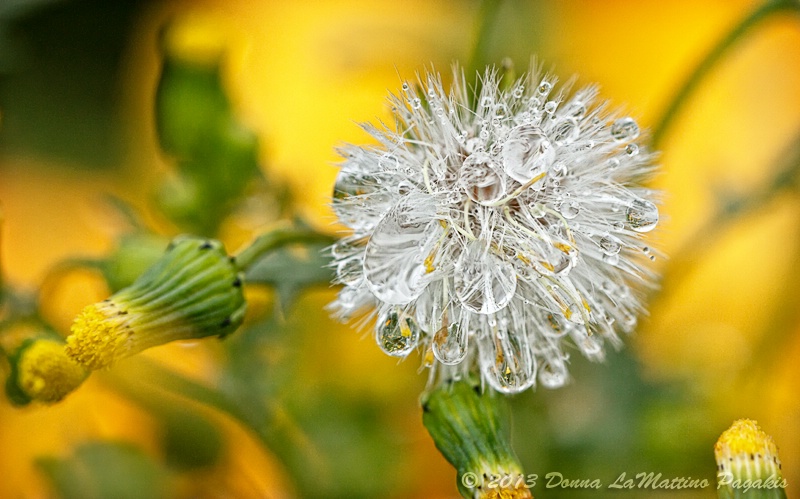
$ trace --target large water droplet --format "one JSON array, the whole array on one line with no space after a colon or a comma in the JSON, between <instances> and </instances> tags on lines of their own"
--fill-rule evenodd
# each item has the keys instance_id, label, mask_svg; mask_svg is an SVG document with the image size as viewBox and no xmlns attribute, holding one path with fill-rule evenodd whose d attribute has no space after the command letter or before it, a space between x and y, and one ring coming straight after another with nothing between
<instances>
[{"instance_id":1,"label":"large water droplet","mask_svg":"<svg viewBox=\"0 0 800 499\"><path fill-rule=\"evenodd\" d=\"M578 119L582 118L586 113L587 109L585 103L578 100L574 100L568 104L566 112L567 116L569 116Z\"/></svg>"},{"instance_id":2,"label":"large water droplet","mask_svg":"<svg viewBox=\"0 0 800 499\"><path fill-rule=\"evenodd\" d=\"M554 163L550 171L550 175L552 179L557 179L561 178L565 176L567 172L567 168L566 164L562 161L557 161L559 162Z\"/></svg>"},{"instance_id":3,"label":"large water droplet","mask_svg":"<svg viewBox=\"0 0 800 499\"><path fill-rule=\"evenodd\" d=\"M575 141L579 137L580 131L577 120L569 118L560 122L555 126L553 139L558 145L567 145Z\"/></svg>"},{"instance_id":4,"label":"large water droplet","mask_svg":"<svg viewBox=\"0 0 800 499\"><path fill-rule=\"evenodd\" d=\"M605 357L601 340L596 337L596 335L589 336L584 329L575 329L572 334L572 338L583 355L587 358L594 361L602 361Z\"/></svg>"},{"instance_id":5,"label":"large water droplet","mask_svg":"<svg viewBox=\"0 0 800 499\"><path fill-rule=\"evenodd\" d=\"M491 204L499 200L504 196L506 187L505 177L499 173L493 160L488 154L481 152L476 152L467 157L462 165L458 182L470 199L480 204Z\"/></svg>"},{"instance_id":6,"label":"large water droplet","mask_svg":"<svg viewBox=\"0 0 800 499\"><path fill-rule=\"evenodd\" d=\"M480 364L483 375L487 382L496 390L501 393L510 394L522 392L534 384L536 367L535 358L532 354L525 335L507 332L502 335L490 335L481 342L480 355Z\"/></svg>"},{"instance_id":7,"label":"large water droplet","mask_svg":"<svg viewBox=\"0 0 800 499\"><path fill-rule=\"evenodd\" d=\"M461 363L467 355L468 347L468 324L456 321L451 323L445 324L438 330L434 336L432 346L433 353L437 360L443 364L450 365L455 365ZM448 320L453 320L456 318L452 317Z\"/></svg>"},{"instance_id":8,"label":"large water droplet","mask_svg":"<svg viewBox=\"0 0 800 499\"><path fill-rule=\"evenodd\" d=\"M400 305L409 303L420 295L429 281L429 273L426 269L425 261L428 256L429 242L438 240L443 229L437 220L431 220L431 216L423 206L418 212L404 202L390 210L378 224L367 244L364 261L364 274L370 289L377 298L386 303Z\"/></svg>"},{"instance_id":9,"label":"large water droplet","mask_svg":"<svg viewBox=\"0 0 800 499\"><path fill-rule=\"evenodd\" d=\"M560 285L556 285L557 281L553 280L553 283L546 287L547 295L546 293L547 302L551 303L555 308L551 308L558 311L553 313L554 318L559 316L558 312L568 321L573 324L584 324L588 313L581 298L577 296L575 291L569 292L568 280L562 280ZM570 328L570 333L574 330Z\"/></svg>"},{"instance_id":10,"label":"large water droplet","mask_svg":"<svg viewBox=\"0 0 800 499\"><path fill-rule=\"evenodd\" d=\"M332 207L341 222L358 231L372 228L392 205L393 200L391 191L386 187L393 180L392 176L383 173L375 174L359 171L350 165L345 165L339 173L335 182Z\"/></svg>"},{"instance_id":11,"label":"large water droplet","mask_svg":"<svg viewBox=\"0 0 800 499\"><path fill-rule=\"evenodd\" d=\"M634 330L638 322L636 315L626 310L622 310L620 313L619 322L625 332L630 332ZM625 289L627 290L627 286Z\"/></svg>"},{"instance_id":12,"label":"large water droplet","mask_svg":"<svg viewBox=\"0 0 800 499\"><path fill-rule=\"evenodd\" d=\"M549 359L540 366L538 372L538 379L542 386L549 389L556 389L565 385L568 379L568 370L563 360L559 359Z\"/></svg>"},{"instance_id":13,"label":"large water droplet","mask_svg":"<svg viewBox=\"0 0 800 499\"><path fill-rule=\"evenodd\" d=\"M639 127L636 121L630 117L626 117L615 120L611 127L610 132L613 138L618 141L622 142L636 139L639 135Z\"/></svg>"},{"instance_id":14,"label":"large water droplet","mask_svg":"<svg viewBox=\"0 0 800 499\"><path fill-rule=\"evenodd\" d=\"M469 243L456 262L455 267L454 286L457 297L464 307L473 312L481 314L490 314L498 311L506 307L513 297L516 290L516 276L513 265L505 261L499 256L490 251L484 242L476 240Z\"/></svg>"},{"instance_id":15,"label":"large water droplet","mask_svg":"<svg viewBox=\"0 0 800 499\"><path fill-rule=\"evenodd\" d=\"M632 230L639 232L649 232L655 228L659 220L659 216L658 209L655 204L647 200L641 199L635 199L629 206L626 211L626 218Z\"/></svg>"},{"instance_id":16,"label":"large water droplet","mask_svg":"<svg viewBox=\"0 0 800 499\"><path fill-rule=\"evenodd\" d=\"M359 256L354 256L339 262L337 266L337 280L343 284L352 286L360 283L363 278L363 258Z\"/></svg>"},{"instance_id":17,"label":"large water droplet","mask_svg":"<svg viewBox=\"0 0 800 499\"><path fill-rule=\"evenodd\" d=\"M599 239L598 243L600 248L604 255L617 255L621 251L622 243L620 239L613 235L606 233Z\"/></svg>"},{"instance_id":18,"label":"large water droplet","mask_svg":"<svg viewBox=\"0 0 800 499\"><path fill-rule=\"evenodd\" d=\"M376 324L376 340L380 348L389 355L397 357L405 357L415 348L418 342L420 333L416 322L409 316L405 314L400 307L388 306L379 315Z\"/></svg>"},{"instance_id":19,"label":"large water droplet","mask_svg":"<svg viewBox=\"0 0 800 499\"><path fill-rule=\"evenodd\" d=\"M521 125L511 130L507 139L503 144L502 149L503 165L506 173L512 178L524 184L545 171L553 160L555 156L555 151L550 142L539 128L528 125Z\"/></svg>"},{"instance_id":20,"label":"large water droplet","mask_svg":"<svg viewBox=\"0 0 800 499\"><path fill-rule=\"evenodd\" d=\"M567 275L577 263L578 252L573 246L566 243L557 241L549 243L544 241L536 242L537 255L533 259L533 265L541 275Z\"/></svg>"},{"instance_id":21,"label":"large water droplet","mask_svg":"<svg viewBox=\"0 0 800 499\"><path fill-rule=\"evenodd\" d=\"M564 336L575 327L560 313L553 312L547 314L546 318L549 328L545 328L542 332L545 336L556 338L560 338Z\"/></svg>"},{"instance_id":22,"label":"large water droplet","mask_svg":"<svg viewBox=\"0 0 800 499\"><path fill-rule=\"evenodd\" d=\"M619 263L620 257L619 259L619 254L603 254L602 256L602 260L606 263L610 265L616 265Z\"/></svg>"},{"instance_id":23,"label":"large water droplet","mask_svg":"<svg viewBox=\"0 0 800 499\"><path fill-rule=\"evenodd\" d=\"M560 212L564 218L569 220L577 217L580 212L580 206L578 202L574 201L563 203L560 209Z\"/></svg>"},{"instance_id":24,"label":"large water droplet","mask_svg":"<svg viewBox=\"0 0 800 499\"><path fill-rule=\"evenodd\" d=\"M542 81L539 86L538 89L538 93L543 96L547 95L550 91L552 88L552 83L551 83L547 81Z\"/></svg>"},{"instance_id":25,"label":"large water droplet","mask_svg":"<svg viewBox=\"0 0 800 499\"><path fill-rule=\"evenodd\" d=\"M389 153L385 153L381 155L378 161L378 166L384 171L389 172L393 172L397 170L399 165L399 157Z\"/></svg>"}]
</instances>

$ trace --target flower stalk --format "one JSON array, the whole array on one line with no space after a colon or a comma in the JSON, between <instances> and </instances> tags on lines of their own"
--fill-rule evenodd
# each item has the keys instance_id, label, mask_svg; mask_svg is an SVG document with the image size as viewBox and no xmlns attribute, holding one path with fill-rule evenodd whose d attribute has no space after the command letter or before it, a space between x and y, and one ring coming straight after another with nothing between
<instances>
[{"instance_id":1,"label":"flower stalk","mask_svg":"<svg viewBox=\"0 0 800 499\"><path fill-rule=\"evenodd\" d=\"M257 237L251 244L234 256L234 264L239 271L244 272L254 265L267 254L278 249L288 245L295 244L332 243L336 240L328 235L317 232L307 228L299 227L294 227L287 224L278 227Z\"/></svg>"},{"instance_id":2,"label":"flower stalk","mask_svg":"<svg viewBox=\"0 0 800 499\"><path fill-rule=\"evenodd\" d=\"M526 484L526 478L510 444L509 413L506 400L492 392L482 390L475 380L461 380L438 387L422 397L423 423L443 456L456 468L458 488L463 497L473 499L516 499L533 498Z\"/></svg>"},{"instance_id":3,"label":"flower stalk","mask_svg":"<svg viewBox=\"0 0 800 499\"><path fill-rule=\"evenodd\" d=\"M757 7L743 19L718 42L705 56L675 93L662 115L653 129L652 142L654 148L659 147L669 128L696 89L705 78L716 66L733 46L756 26L773 14L786 11L794 11L800 13L800 2L796 0L768 0Z\"/></svg>"}]
</instances>

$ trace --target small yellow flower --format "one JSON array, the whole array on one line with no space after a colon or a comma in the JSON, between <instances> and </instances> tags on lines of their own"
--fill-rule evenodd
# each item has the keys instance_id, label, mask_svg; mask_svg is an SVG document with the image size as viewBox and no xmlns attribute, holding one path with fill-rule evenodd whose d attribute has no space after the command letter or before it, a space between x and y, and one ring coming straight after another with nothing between
<instances>
[{"instance_id":1,"label":"small yellow flower","mask_svg":"<svg viewBox=\"0 0 800 499\"><path fill-rule=\"evenodd\" d=\"M64 343L58 341L46 339L37 339L23 346L17 356L14 368L16 372L14 378L18 388L27 399L47 403L54 403L59 401L82 384L88 375L87 371L68 357L64 348Z\"/></svg>"},{"instance_id":2,"label":"small yellow flower","mask_svg":"<svg viewBox=\"0 0 800 499\"><path fill-rule=\"evenodd\" d=\"M773 439L761 429L754 420L742 419L734 422L730 428L723 433L715 445L715 455L718 467L717 475L719 496L723 498L785 498L786 483L782 476L778 449Z\"/></svg>"},{"instance_id":3,"label":"small yellow flower","mask_svg":"<svg viewBox=\"0 0 800 499\"><path fill-rule=\"evenodd\" d=\"M66 352L69 357L85 367L93 370L107 368L117 361L151 347L177 340L199 338L216 335L222 337L234 331L243 321L246 305L242 290L242 278L233 260L229 258L219 242L194 237L180 237L172 243L163 257L130 286L121 290L103 302L87 306L76 318L67 339Z\"/></svg>"}]
</instances>

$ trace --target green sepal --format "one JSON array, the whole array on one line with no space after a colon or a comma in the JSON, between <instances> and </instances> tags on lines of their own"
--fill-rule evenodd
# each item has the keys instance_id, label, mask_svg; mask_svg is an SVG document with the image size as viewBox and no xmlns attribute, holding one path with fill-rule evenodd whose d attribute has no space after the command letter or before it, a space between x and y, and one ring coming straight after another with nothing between
<instances>
[{"instance_id":1,"label":"green sepal","mask_svg":"<svg viewBox=\"0 0 800 499\"><path fill-rule=\"evenodd\" d=\"M130 324L135 330L147 328L172 328L171 335L180 336L178 330L187 330L183 338L198 338L215 335L223 337L232 332L243 322L247 304L242 290L243 282L242 276L219 241L189 236L180 236L171 242L162 258L130 286L113 295L110 300L118 304L126 313L137 314Z\"/></svg>"},{"instance_id":2,"label":"green sepal","mask_svg":"<svg viewBox=\"0 0 800 499\"><path fill-rule=\"evenodd\" d=\"M423 423L440 452L457 469L457 482L460 493L465 497L473 497L475 491L464 486L462 478L466 472L471 472L482 478L485 474L521 474L522 469L511 446L510 427L510 413L506 400L494 392L482 390L479 382L472 379L464 379L457 381L444 383L422 396Z\"/></svg>"},{"instance_id":3,"label":"green sepal","mask_svg":"<svg viewBox=\"0 0 800 499\"><path fill-rule=\"evenodd\" d=\"M8 360L10 367L10 372L5 384L5 393L10 402L14 405L20 407L30 404L33 400L19 387L19 362L24 351L34 343L35 338L28 338L12 354L8 356Z\"/></svg>"}]
</instances>

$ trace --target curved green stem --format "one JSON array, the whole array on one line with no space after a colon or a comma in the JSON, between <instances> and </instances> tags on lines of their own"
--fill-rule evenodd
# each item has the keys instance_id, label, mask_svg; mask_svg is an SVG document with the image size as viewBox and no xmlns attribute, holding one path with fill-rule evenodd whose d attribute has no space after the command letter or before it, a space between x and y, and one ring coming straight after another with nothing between
<instances>
[{"instance_id":1,"label":"curved green stem","mask_svg":"<svg viewBox=\"0 0 800 499\"><path fill-rule=\"evenodd\" d=\"M502 0L483 0L477 17L475 37L466 70L466 75L468 79L474 78L476 74L481 73L481 68L487 63L489 42L492 29L498 16ZM475 92L470 94L472 99L476 99L480 92L480 88L476 87ZM480 86L480 79L475 83Z\"/></svg>"},{"instance_id":2,"label":"curved green stem","mask_svg":"<svg viewBox=\"0 0 800 499\"><path fill-rule=\"evenodd\" d=\"M768 0L749 14L732 30L726 36L720 40L696 67L675 94L654 127L652 135L652 144L654 149L658 148L667 131L683 107L705 77L713 69L726 53L730 49L752 28L772 14L783 11L795 11L800 13L800 2L796 0Z\"/></svg>"},{"instance_id":3,"label":"curved green stem","mask_svg":"<svg viewBox=\"0 0 800 499\"><path fill-rule=\"evenodd\" d=\"M236 266L240 271L244 271L257 263L264 255L288 245L308 243L332 243L336 241L332 236L320 233L307 228L302 228L285 226L263 234L255 239L252 244L241 251L235 257L235 262Z\"/></svg>"},{"instance_id":4,"label":"curved green stem","mask_svg":"<svg viewBox=\"0 0 800 499\"><path fill-rule=\"evenodd\" d=\"M484 0L481 5L478 16L475 38L468 65L469 75L473 74L479 70L487 61L487 54L491 31L494 25L498 15L502 0Z\"/></svg>"},{"instance_id":5,"label":"curved green stem","mask_svg":"<svg viewBox=\"0 0 800 499\"><path fill-rule=\"evenodd\" d=\"M795 232L794 250L790 259L790 263L782 278L782 288L778 294L777 303L772 305L773 312L765 322L758 334L748 366L740 371L740 377L755 381L754 386L762 387L766 377L771 373L771 368L777 365L776 361L790 343L792 335L796 334L796 326L800 317L800 294L797 289L797 283L800 279L800 237L800 232Z\"/></svg>"},{"instance_id":6,"label":"curved green stem","mask_svg":"<svg viewBox=\"0 0 800 499\"><path fill-rule=\"evenodd\" d=\"M5 286L3 264L3 239L4 217L2 206L0 204L0 307L3 303L5 298L6 291Z\"/></svg>"},{"instance_id":7,"label":"curved green stem","mask_svg":"<svg viewBox=\"0 0 800 499\"><path fill-rule=\"evenodd\" d=\"M651 303L659 296L667 295L670 288L680 282L700 259L701 255L710 248L715 238L737 220L762 208L778 194L789 188L796 187L800 178L800 133L798 133L785 151L780 155L781 161L780 166L770 181L762 187L741 195L730 198L719 208L716 214L708 219L693 235L688 238L686 243L671 256L669 263L662 274L662 286L650 296Z\"/></svg>"}]
</instances>

